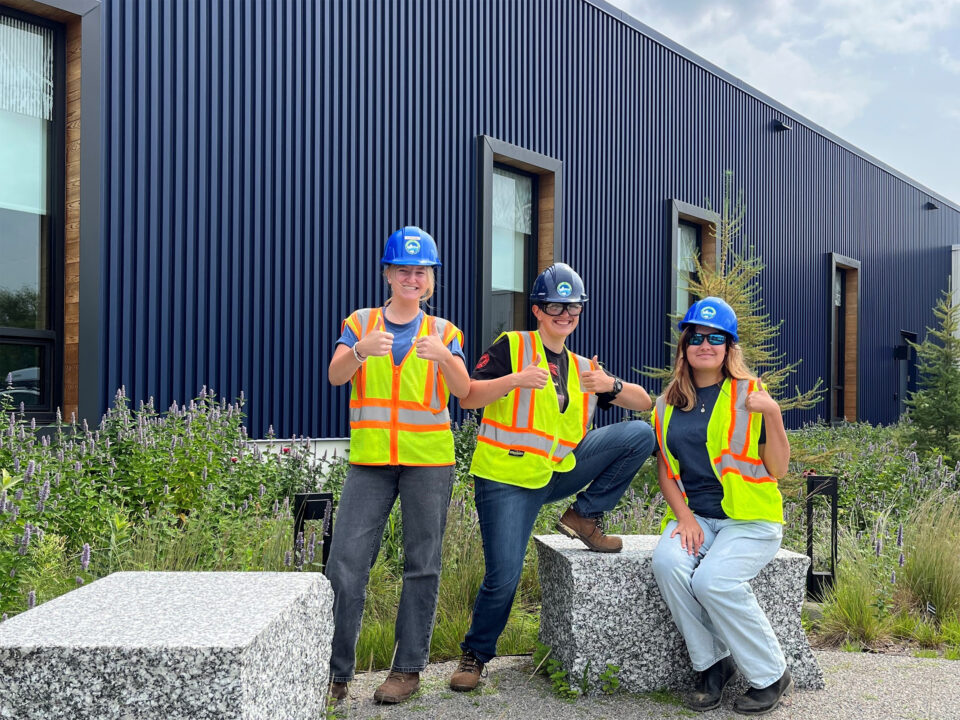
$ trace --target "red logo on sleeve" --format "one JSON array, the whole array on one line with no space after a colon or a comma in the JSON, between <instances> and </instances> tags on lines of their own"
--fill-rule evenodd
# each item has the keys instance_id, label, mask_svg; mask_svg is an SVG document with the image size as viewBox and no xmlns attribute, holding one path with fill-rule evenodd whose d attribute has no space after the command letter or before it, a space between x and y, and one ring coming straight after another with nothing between
<instances>
[{"instance_id":1,"label":"red logo on sleeve","mask_svg":"<svg viewBox=\"0 0 960 720\"><path fill-rule=\"evenodd\" d=\"M480 358L476 366L476 369L481 369L486 366L489 362L490 358L488 353L484 353Z\"/></svg>"}]
</instances>

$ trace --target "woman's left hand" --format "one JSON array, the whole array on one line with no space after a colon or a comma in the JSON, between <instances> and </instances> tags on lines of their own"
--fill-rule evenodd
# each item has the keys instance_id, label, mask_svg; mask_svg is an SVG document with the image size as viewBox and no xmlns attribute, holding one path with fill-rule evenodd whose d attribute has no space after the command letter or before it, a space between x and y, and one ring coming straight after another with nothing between
<instances>
[{"instance_id":1,"label":"woman's left hand","mask_svg":"<svg viewBox=\"0 0 960 720\"><path fill-rule=\"evenodd\" d=\"M445 346L438 331L419 338L416 342L416 353L418 358L425 360L441 363L451 358L452 354L449 349Z\"/></svg>"},{"instance_id":2,"label":"woman's left hand","mask_svg":"<svg viewBox=\"0 0 960 720\"><path fill-rule=\"evenodd\" d=\"M749 412L766 414L769 413L780 413L780 408L778 404L770 395L766 390L756 390L748 394L745 403L745 407Z\"/></svg>"}]
</instances>

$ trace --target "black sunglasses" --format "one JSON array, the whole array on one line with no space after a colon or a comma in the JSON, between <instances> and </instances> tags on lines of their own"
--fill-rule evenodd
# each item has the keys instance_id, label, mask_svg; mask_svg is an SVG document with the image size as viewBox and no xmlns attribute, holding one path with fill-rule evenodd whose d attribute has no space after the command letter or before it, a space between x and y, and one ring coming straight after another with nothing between
<instances>
[{"instance_id":1,"label":"black sunglasses","mask_svg":"<svg viewBox=\"0 0 960 720\"><path fill-rule=\"evenodd\" d=\"M701 345L704 341L706 339L709 345L718 346L726 344L727 336L723 333L715 333L705 334L697 332L690 335L688 342L689 345L697 346Z\"/></svg>"},{"instance_id":2,"label":"black sunglasses","mask_svg":"<svg viewBox=\"0 0 960 720\"><path fill-rule=\"evenodd\" d=\"M570 316L577 316L582 313L583 308L583 304L578 302L568 303L551 302L540 306L543 311L548 315L553 316L560 316L565 309Z\"/></svg>"}]
</instances>

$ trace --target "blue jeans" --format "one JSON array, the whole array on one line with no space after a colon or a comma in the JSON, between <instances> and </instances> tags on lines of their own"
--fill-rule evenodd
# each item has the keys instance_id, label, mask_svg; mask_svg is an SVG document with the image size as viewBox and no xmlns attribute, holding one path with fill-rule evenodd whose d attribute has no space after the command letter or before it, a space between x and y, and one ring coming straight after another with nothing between
<instances>
[{"instance_id":1,"label":"blue jeans","mask_svg":"<svg viewBox=\"0 0 960 720\"><path fill-rule=\"evenodd\" d=\"M402 588L395 626L396 652L392 669L403 672L419 672L427 665L439 590L442 544L454 475L454 467L380 466L350 465L341 496L326 571L334 593L334 629L330 667L331 681L350 682L355 670L355 651L362 618L369 572L377 557L387 519L398 495L401 503L404 567Z\"/></svg>"},{"instance_id":2,"label":"blue jeans","mask_svg":"<svg viewBox=\"0 0 960 720\"><path fill-rule=\"evenodd\" d=\"M786 661L768 619L757 602L749 583L776 554L781 544L782 525L773 522L707 518L694 515L705 535L699 555L693 556L681 547L680 536L669 537L678 522L669 522L653 554L652 563L653 572L662 595L685 642L694 669L701 672L730 654L751 687L763 688L780 679L786 667Z\"/></svg>"},{"instance_id":3,"label":"blue jeans","mask_svg":"<svg viewBox=\"0 0 960 720\"><path fill-rule=\"evenodd\" d=\"M460 647L486 664L496 655L496 643L506 625L522 571L527 545L541 506L578 493L572 508L582 517L598 517L615 507L641 465L651 454L655 441L652 429L643 421L627 421L589 431L574 451L577 463L572 471L553 474L549 483L541 488L531 489L475 477L475 496L485 560L485 576L475 601L471 626Z\"/></svg>"}]
</instances>

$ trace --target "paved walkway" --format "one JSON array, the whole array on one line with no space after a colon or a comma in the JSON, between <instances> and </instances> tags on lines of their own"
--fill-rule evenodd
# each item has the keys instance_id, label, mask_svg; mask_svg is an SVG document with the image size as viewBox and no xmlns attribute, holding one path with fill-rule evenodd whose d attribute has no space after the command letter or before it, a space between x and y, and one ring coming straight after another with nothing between
<instances>
[{"instance_id":1,"label":"paved walkway","mask_svg":"<svg viewBox=\"0 0 960 720\"><path fill-rule=\"evenodd\" d=\"M350 699L336 714L343 718L413 718L459 720L470 718L493 718L497 720L621 720L654 720L695 717L704 720L743 718L731 711L732 697L725 697L722 708L703 714L689 712L673 698L622 694L565 702L554 695L547 679L540 675L531 678L533 666L529 657L496 658L489 667L489 676L479 690L467 694L451 692L446 683L457 663L431 664L423 675L421 692L399 706L377 706L372 700L373 691L386 675L382 672L358 675L350 687ZM829 651L814 651L826 677L825 691L795 691L778 710L764 717L777 720L960 720L960 661Z\"/></svg>"}]
</instances>

